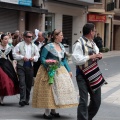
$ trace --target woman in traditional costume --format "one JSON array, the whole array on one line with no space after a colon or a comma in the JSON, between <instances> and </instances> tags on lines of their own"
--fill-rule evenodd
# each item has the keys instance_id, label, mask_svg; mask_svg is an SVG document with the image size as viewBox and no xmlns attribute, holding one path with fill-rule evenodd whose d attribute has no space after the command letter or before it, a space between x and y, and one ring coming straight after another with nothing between
<instances>
[{"instance_id":1,"label":"woman in traditional costume","mask_svg":"<svg viewBox=\"0 0 120 120\"><path fill-rule=\"evenodd\" d=\"M9 61L12 60L13 60L12 51L12 47L8 45L8 41L9 37L7 35L3 34L1 36L0 52L0 105L4 105L3 102L4 95L5 96L11 96L17 94L18 94L19 88L19 84L16 73L11 62Z\"/></svg>"},{"instance_id":2,"label":"woman in traditional costume","mask_svg":"<svg viewBox=\"0 0 120 120\"><path fill-rule=\"evenodd\" d=\"M33 92L32 106L35 108L45 108L45 112L43 116L46 119L50 119L53 117L60 117L59 113L56 113L55 109L60 108L68 108L73 107L78 105L77 97L76 92L74 87L73 82L71 78L72 77L72 73L66 59L65 54L65 49L63 45L61 44L63 37L62 31L58 30L55 30L53 36L54 38L52 42L44 46L41 52L41 57L40 55L42 65L40 67L37 74L35 81ZM59 62L59 67L56 69L54 77L54 81L51 85L51 83L49 83L48 70L49 72L49 66L47 63L47 61L51 60L51 59Z\"/></svg>"}]
</instances>

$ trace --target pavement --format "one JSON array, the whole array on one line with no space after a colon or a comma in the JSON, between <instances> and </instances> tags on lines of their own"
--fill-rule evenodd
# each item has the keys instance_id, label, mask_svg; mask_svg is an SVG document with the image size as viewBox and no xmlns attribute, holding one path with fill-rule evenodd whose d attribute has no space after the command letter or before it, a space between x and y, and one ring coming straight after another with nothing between
<instances>
[{"instance_id":1,"label":"pavement","mask_svg":"<svg viewBox=\"0 0 120 120\"><path fill-rule=\"evenodd\" d=\"M108 83L108 84L103 86L102 89L102 103L100 108L97 114L93 120L120 120L120 112L119 114L120 108L120 71L119 73L113 76L106 78L106 80ZM4 106L0 106L0 120L9 120L7 119L16 120L21 120L19 119L24 120L44 120L42 117L43 112L44 114L44 109L40 109L32 108L31 104L31 100L30 103L30 105L23 108L18 107L19 95L15 95L17 96L5 97L5 101L4 101L6 105ZM77 114L77 107L73 108L65 109L61 109L57 110L63 116L58 120L76 120ZM110 51L106 53L103 53L103 59L106 58L117 56L120 56L120 51ZM70 63L72 63L71 60ZM57 119L52 119L55 120ZM32 92L31 93L32 95Z\"/></svg>"},{"instance_id":2,"label":"pavement","mask_svg":"<svg viewBox=\"0 0 120 120\"><path fill-rule=\"evenodd\" d=\"M116 56L120 56L120 51L109 51L105 53L103 53L103 58L107 58Z\"/></svg>"},{"instance_id":3,"label":"pavement","mask_svg":"<svg viewBox=\"0 0 120 120\"><path fill-rule=\"evenodd\" d=\"M100 109L98 113L94 119L97 120L120 120L120 116L119 112L116 111L120 111L120 70L116 75L106 78L106 80L108 83L108 84L103 86L102 89L102 103ZM120 56L120 51L110 51L106 53L103 53L103 59L106 58L118 56Z\"/></svg>"},{"instance_id":4,"label":"pavement","mask_svg":"<svg viewBox=\"0 0 120 120\"><path fill-rule=\"evenodd\" d=\"M115 75L110 77L107 77L106 80L108 83L107 85L102 86L102 103L100 109L98 113L94 118L94 120L120 120L120 116L119 112L116 111L120 111L120 72L119 70L118 74ZM116 56L120 56L120 51L109 51L105 53L101 53L103 54L103 59L108 58L114 57ZM72 62L70 57L69 61L70 59L69 63L73 63Z\"/></svg>"}]
</instances>

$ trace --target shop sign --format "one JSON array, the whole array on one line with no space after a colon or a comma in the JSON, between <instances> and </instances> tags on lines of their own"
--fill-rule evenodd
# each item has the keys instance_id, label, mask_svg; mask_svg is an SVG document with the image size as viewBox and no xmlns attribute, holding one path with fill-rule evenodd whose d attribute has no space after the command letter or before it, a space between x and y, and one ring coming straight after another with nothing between
<instances>
[{"instance_id":1,"label":"shop sign","mask_svg":"<svg viewBox=\"0 0 120 120\"><path fill-rule=\"evenodd\" d=\"M28 6L32 6L32 0L18 0L18 4L21 5Z\"/></svg>"},{"instance_id":2,"label":"shop sign","mask_svg":"<svg viewBox=\"0 0 120 120\"><path fill-rule=\"evenodd\" d=\"M106 15L102 15L94 14L88 14L87 17L87 21L90 22L106 22Z\"/></svg>"},{"instance_id":3,"label":"shop sign","mask_svg":"<svg viewBox=\"0 0 120 120\"><path fill-rule=\"evenodd\" d=\"M5 2L15 4L27 6L32 6L32 0L0 0L1 2Z\"/></svg>"}]
</instances>

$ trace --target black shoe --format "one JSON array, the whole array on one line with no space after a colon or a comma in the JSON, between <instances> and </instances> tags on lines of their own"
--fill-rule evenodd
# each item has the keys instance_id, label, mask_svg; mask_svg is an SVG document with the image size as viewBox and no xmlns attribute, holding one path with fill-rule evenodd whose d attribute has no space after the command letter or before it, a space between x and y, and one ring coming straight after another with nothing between
<instances>
[{"instance_id":1,"label":"black shoe","mask_svg":"<svg viewBox=\"0 0 120 120\"><path fill-rule=\"evenodd\" d=\"M45 112L43 116L45 120L46 119L52 119L52 115L47 115L49 116L45 115Z\"/></svg>"},{"instance_id":2,"label":"black shoe","mask_svg":"<svg viewBox=\"0 0 120 120\"><path fill-rule=\"evenodd\" d=\"M105 82L105 84L108 84L108 82Z\"/></svg>"},{"instance_id":3,"label":"black shoe","mask_svg":"<svg viewBox=\"0 0 120 120\"><path fill-rule=\"evenodd\" d=\"M25 105L24 101L20 101L19 104L21 107L25 106Z\"/></svg>"},{"instance_id":4,"label":"black shoe","mask_svg":"<svg viewBox=\"0 0 120 120\"><path fill-rule=\"evenodd\" d=\"M4 103L0 103L0 106L4 106Z\"/></svg>"},{"instance_id":5,"label":"black shoe","mask_svg":"<svg viewBox=\"0 0 120 120\"><path fill-rule=\"evenodd\" d=\"M28 104L30 103L25 101L24 104L26 105L30 105Z\"/></svg>"},{"instance_id":6,"label":"black shoe","mask_svg":"<svg viewBox=\"0 0 120 120\"><path fill-rule=\"evenodd\" d=\"M49 113L54 117L56 118L60 118L60 117L59 113L51 113L53 112Z\"/></svg>"}]
</instances>

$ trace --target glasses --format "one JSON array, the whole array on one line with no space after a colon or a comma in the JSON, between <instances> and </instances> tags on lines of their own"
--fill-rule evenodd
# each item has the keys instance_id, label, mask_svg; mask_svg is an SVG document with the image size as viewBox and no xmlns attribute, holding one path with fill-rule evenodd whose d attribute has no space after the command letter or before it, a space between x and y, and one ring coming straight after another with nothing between
<instances>
[{"instance_id":1,"label":"glasses","mask_svg":"<svg viewBox=\"0 0 120 120\"><path fill-rule=\"evenodd\" d=\"M26 36L26 38L32 38L34 36Z\"/></svg>"}]
</instances>

